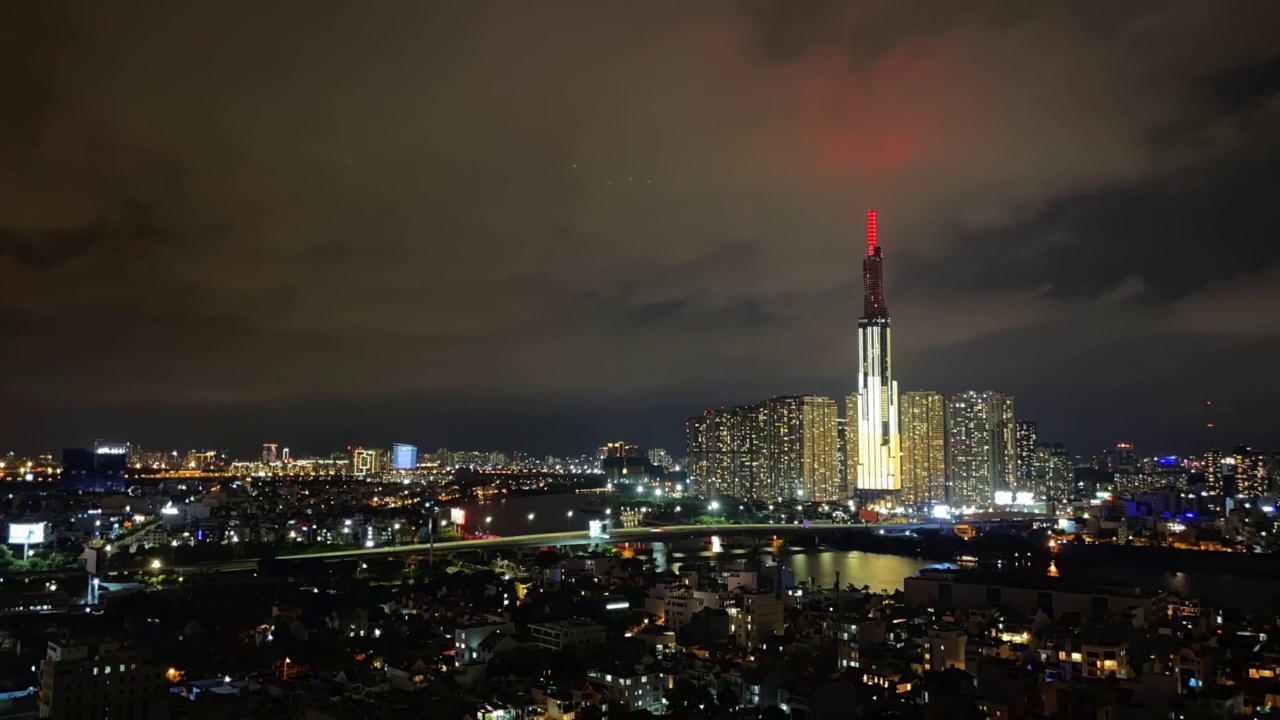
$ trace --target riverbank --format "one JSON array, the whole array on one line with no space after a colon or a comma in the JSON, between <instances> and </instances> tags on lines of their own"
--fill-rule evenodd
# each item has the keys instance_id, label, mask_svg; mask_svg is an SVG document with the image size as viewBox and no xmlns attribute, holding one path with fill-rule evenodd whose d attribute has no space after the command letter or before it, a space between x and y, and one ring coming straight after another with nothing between
<instances>
[{"instance_id":1,"label":"riverbank","mask_svg":"<svg viewBox=\"0 0 1280 720\"><path fill-rule=\"evenodd\" d=\"M1280 580L1280 557L1270 554L1186 550L1164 547L1129 546L1104 544L1066 545L1053 557L1059 570L1085 570L1102 565L1140 565L1163 570L1170 574L1207 571L1238 574Z\"/></svg>"}]
</instances>

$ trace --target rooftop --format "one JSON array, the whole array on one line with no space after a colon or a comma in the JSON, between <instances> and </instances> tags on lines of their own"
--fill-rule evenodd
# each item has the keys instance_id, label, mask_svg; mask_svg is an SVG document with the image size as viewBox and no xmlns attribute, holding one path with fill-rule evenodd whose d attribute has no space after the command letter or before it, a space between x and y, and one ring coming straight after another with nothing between
<instances>
[{"instance_id":1,"label":"rooftop","mask_svg":"<svg viewBox=\"0 0 1280 720\"><path fill-rule=\"evenodd\" d=\"M576 618L572 618L565 620L530 624L530 629L535 627L542 628L571 629L578 629L598 627L598 624L592 621Z\"/></svg>"}]
</instances>

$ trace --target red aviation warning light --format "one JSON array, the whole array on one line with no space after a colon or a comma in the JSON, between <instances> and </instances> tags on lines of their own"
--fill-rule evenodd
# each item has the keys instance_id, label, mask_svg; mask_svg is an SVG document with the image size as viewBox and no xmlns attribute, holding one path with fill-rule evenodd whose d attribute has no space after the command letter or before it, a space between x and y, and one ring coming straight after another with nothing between
<instances>
[{"instance_id":1,"label":"red aviation warning light","mask_svg":"<svg viewBox=\"0 0 1280 720\"><path fill-rule=\"evenodd\" d=\"M868 256L874 255L877 243L876 213L874 209L870 209L867 214L867 252Z\"/></svg>"}]
</instances>

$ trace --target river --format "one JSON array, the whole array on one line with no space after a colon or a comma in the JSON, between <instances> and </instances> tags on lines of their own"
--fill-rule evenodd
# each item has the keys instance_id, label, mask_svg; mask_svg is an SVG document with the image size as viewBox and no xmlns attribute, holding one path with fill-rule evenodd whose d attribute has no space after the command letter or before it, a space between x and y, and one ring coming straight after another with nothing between
<instances>
[{"instance_id":1,"label":"river","mask_svg":"<svg viewBox=\"0 0 1280 720\"><path fill-rule=\"evenodd\" d=\"M1174 573L1157 566L1131 562L1102 562L1070 571L1062 570L1061 577L1084 580L1110 579L1140 584L1146 590L1172 592L1199 599L1205 605L1220 604L1249 610L1270 610L1273 597L1280 596L1280 577L1262 577L1243 573L1221 572L1208 569ZM838 575L841 585L869 586L876 591L902 589L904 579L915 575L922 569L946 564L926 559L879 553L822 549L805 551L785 549L779 551L783 564L791 569L797 582L811 582L821 587L832 587ZM562 494L506 498L502 500L467 505L467 530L485 530L501 535L512 535L586 530L589 521L603 516L581 512L591 495ZM678 569L682 564L713 562L720 565L756 554L757 550L731 550L715 553L700 548L697 542L671 544L655 543L648 549L659 568Z\"/></svg>"}]
</instances>

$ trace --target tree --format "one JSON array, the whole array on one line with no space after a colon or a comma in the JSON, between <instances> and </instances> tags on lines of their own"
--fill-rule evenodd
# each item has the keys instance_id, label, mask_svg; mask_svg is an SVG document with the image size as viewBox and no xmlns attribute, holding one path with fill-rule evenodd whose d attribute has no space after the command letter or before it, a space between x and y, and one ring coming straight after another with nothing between
<instances>
[{"instance_id":1,"label":"tree","mask_svg":"<svg viewBox=\"0 0 1280 720\"><path fill-rule=\"evenodd\" d=\"M788 713L777 706L773 705L769 705L761 714L761 720L790 720Z\"/></svg>"},{"instance_id":2,"label":"tree","mask_svg":"<svg viewBox=\"0 0 1280 720\"><path fill-rule=\"evenodd\" d=\"M681 679L676 681L667 693L668 707L670 711L675 712L681 711L706 713L713 716L717 711L717 702L708 689L697 685L688 680Z\"/></svg>"},{"instance_id":3,"label":"tree","mask_svg":"<svg viewBox=\"0 0 1280 720\"><path fill-rule=\"evenodd\" d=\"M716 696L716 701L719 707L726 710L735 709L739 704L739 698L732 688L724 686Z\"/></svg>"}]
</instances>

